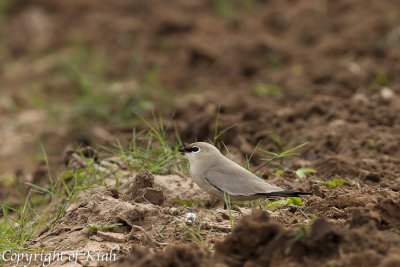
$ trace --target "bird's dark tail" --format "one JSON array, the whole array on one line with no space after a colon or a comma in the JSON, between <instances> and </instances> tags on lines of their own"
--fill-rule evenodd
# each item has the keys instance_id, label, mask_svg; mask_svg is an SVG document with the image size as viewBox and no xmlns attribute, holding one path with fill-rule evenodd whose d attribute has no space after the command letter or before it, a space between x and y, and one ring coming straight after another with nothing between
<instances>
[{"instance_id":1,"label":"bird's dark tail","mask_svg":"<svg viewBox=\"0 0 400 267\"><path fill-rule=\"evenodd\" d=\"M280 191L265 193L261 193L258 195L262 195L268 197L299 197L303 195L312 195L312 193L310 192L292 191L286 190L284 191Z\"/></svg>"}]
</instances>

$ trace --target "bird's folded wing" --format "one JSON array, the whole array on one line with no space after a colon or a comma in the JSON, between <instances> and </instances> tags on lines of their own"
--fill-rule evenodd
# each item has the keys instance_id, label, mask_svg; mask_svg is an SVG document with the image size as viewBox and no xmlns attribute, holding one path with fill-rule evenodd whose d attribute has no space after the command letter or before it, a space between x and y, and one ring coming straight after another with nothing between
<instances>
[{"instance_id":1,"label":"bird's folded wing","mask_svg":"<svg viewBox=\"0 0 400 267\"><path fill-rule=\"evenodd\" d=\"M204 177L207 182L212 186L218 190L225 192L233 196L251 196L256 194L273 192L282 190L282 188L269 184L260 178L243 168L238 166L238 168L232 168L228 169L226 168L223 170L218 168L214 168L206 172Z\"/></svg>"}]
</instances>

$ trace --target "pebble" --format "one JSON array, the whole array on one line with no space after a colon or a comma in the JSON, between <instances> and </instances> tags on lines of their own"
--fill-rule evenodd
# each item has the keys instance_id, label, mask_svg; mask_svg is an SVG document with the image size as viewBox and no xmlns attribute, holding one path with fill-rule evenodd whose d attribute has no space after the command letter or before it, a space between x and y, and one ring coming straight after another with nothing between
<instances>
[{"instance_id":1,"label":"pebble","mask_svg":"<svg viewBox=\"0 0 400 267\"><path fill-rule=\"evenodd\" d=\"M193 225L197 218L197 215L194 213L190 212L186 214L185 219L186 224Z\"/></svg>"},{"instance_id":2,"label":"pebble","mask_svg":"<svg viewBox=\"0 0 400 267\"><path fill-rule=\"evenodd\" d=\"M387 87L383 87L380 92L381 96L384 100L389 100L393 98L394 97L394 93L391 89Z\"/></svg>"},{"instance_id":3,"label":"pebble","mask_svg":"<svg viewBox=\"0 0 400 267\"><path fill-rule=\"evenodd\" d=\"M172 215L179 215L179 211L176 207L172 207L169 209L169 213Z\"/></svg>"}]
</instances>

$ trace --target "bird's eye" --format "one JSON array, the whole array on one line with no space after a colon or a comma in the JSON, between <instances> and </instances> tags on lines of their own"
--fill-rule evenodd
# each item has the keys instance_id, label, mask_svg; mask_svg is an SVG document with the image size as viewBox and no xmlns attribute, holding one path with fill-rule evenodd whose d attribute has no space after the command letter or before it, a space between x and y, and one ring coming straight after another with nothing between
<instances>
[{"instance_id":1,"label":"bird's eye","mask_svg":"<svg viewBox=\"0 0 400 267\"><path fill-rule=\"evenodd\" d=\"M192 146L191 152L193 153L197 153L201 151L201 149L199 147L195 146L193 148Z\"/></svg>"}]
</instances>

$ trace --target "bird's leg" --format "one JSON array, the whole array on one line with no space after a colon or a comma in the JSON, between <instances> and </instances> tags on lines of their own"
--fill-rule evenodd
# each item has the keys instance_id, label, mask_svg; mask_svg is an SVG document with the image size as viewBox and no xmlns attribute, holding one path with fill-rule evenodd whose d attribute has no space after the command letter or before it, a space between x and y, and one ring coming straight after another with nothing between
<instances>
[{"instance_id":1,"label":"bird's leg","mask_svg":"<svg viewBox=\"0 0 400 267\"><path fill-rule=\"evenodd\" d=\"M243 214L240 209L240 208L236 206L231 204L230 209L231 207L231 210L237 211L240 215L244 215ZM224 202L224 210L227 210L228 206L225 200Z\"/></svg>"}]
</instances>

